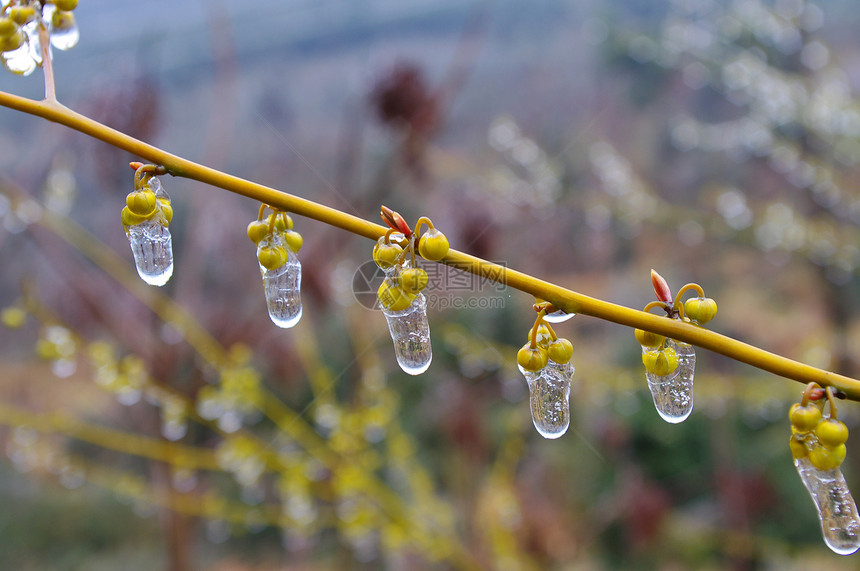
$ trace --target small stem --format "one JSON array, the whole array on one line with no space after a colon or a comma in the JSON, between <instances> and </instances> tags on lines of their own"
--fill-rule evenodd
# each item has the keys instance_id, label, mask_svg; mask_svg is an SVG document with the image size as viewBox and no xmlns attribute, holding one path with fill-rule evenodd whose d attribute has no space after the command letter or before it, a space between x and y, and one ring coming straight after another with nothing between
<instances>
[{"instance_id":1,"label":"small stem","mask_svg":"<svg viewBox=\"0 0 860 571\"><path fill-rule=\"evenodd\" d=\"M134 181L134 190L140 190L143 184L151 178L151 175L147 174L149 173L157 172L157 166L149 164L146 164L139 167L135 170ZM147 175L145 179L144 175Z\"/></svg>"},{"instance_id":2,"label":"small stem","mask_svg":"<svg viewBox=\"0 0 860 571\"><path fill-rule=\"evenodd\" d=\"M50 45L50 36L46 27L40 16L38 27L38 34L42 59L42 66L45 82L45 97L44 101L48 103L58 103L56 93Z\"/></svg>"},{"instance_id":3,"label":"small stem","mask_svg":"<svg viewBox=\"0 0 860 571\"><path fill-rule=\"evenodd\" d=\"M659 307L663 309L668 312L670 309L667 302L660 301L656 300L649 303L644 307L642 311L648 313L654 308Z\"/></svg>"},{"instance_id":4,"label":"small stem","mask_svg":"<svg viewBox=\"0 0 860 571\"><path fill-rule=\"evenodd\" d=\"M264 203L262 203L259 209L258 214L258 221L262 221L263 215L265 211L265 209L269 206Z\"/></svg>"},{"instance_id":5,"label":"small stem","mask_svg":"<svg viewBox=\"0 0 860 571\"><path fill-rule=\"evenodd\" d=\"M543 320L545 314L545 310L541 310L538 314L533 326L531 329L529 334L530 348L534 349L537 348L537 341L536 339L537 331Z\"/></svg>"},{"instance_id":6,"label":"small stem","mask_svg":"<svg viewBox=\"0 0 860 571\"><path fill-rule=\"evenodd\" d=\"M420 235L421 226L425 224L431 229L435 228L432 222L429 218L423 216L418 219L415 225L414 234L417 240Z\"/></svg>"},{"instance_id":7,"label":"small stem","mask_svg":"<svg viewBox=\"0 0 860 571\"><path fill-rule=\"evenodd\" d=\"M806 387L802 393L801 406L806 406L808 405L814 391L817 391L821 389L820 385L815 382L809 382Z\"/></svg>"},{"instance_id":8,"label":"small stem","mask_svg":"<svg viewBox=\"0 0 860 571\"><path fill-rule=\"evenodd\" d=\"M830 406L830 418L834 420L838 420L838 413L836 405L835 400L831 387L827 386L825 390L825 393Z\"/></svg>"},{"instance_id":9,"label":"small stem","mask_svg":"<svg viewBox=\"0 0 860 571\"><path fill-rule=\"evenodd\" d=\"M553 342L558 340L558 338L554 330L550 324L544 320L543 323L547 328L550 334L551 339Z\"/></svg>"},{"instance_id":10,"label":"small stem","mask_svg":"<svg viewBox=\"0 0 860 571\"><path fill-rule=\"evenodd\" d=\"M696 283L687 283L679 290L674 299L673 308L677 311L683 316L682 310L679 310L679 307L682 307L681 299L684 293L691 290L695 290L699 298L704 298L705 294L702 287Z\"/></svg>"}]
</instances>

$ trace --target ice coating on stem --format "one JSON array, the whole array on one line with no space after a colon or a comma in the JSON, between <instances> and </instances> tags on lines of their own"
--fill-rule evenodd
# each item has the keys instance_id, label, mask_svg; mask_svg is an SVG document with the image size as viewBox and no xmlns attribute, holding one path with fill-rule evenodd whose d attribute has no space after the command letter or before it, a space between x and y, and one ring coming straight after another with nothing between
<instances>
[{"instance_id":1,"label":"ice coating on stem","mask_svg":"<svg viewBox=\"0 0 860 571\"><path fill-rule=\"evenodd\" d=\"M151 219L127 228L128 237L139 276L150 285L164 286L173 274L173 262L172 239L169 229L161 222L160 217L156 216Z\"/></svg>"},{"instance_id":2,"label":"ice coating on stem","mask_svg":"<svg viewBox=\"0 0 860 571\"><path fill-rule=\"evenodd\" d=\"M417 375L427 370L432 360L432 351L425 296L419 293L412 302L410 306L401 311L392 311L382 307L394 345L395 355L398 363L405 373Z\"/></svg>"},{"instance_id":3,"label":"ice coating on stem","mask_svg":"<svg viewBox=\"0 0 860 571\"><path fill-rule=\"evenodd\" d=\"M575 313L567 313L561 310L557 310L553 312L545 314L543 319L547 322L552 323L560 323L565 322L575 316Z\"/></svg>"},{"instance_id":4,"label":"ice coating on stem","mask_svg":"<svg viewBox=\"0 0 860 571\"><path fill-rule=\"evenodd\" d=\"M260 264L269 316L275 325L284 328L291 328L299 322L302 316L302 305L300 289L301 285L301 264L295 253L286 246L279 236L275 235L272 239L263 239L258 246L258 255L261 247L276 245L283 247L287 255L287 261L281 266L270 271Z\"/></svg>"},{"instance_id":5,"label":"ice coating on stem","mask_svg":"<svg viewBox=\"0 0 860 571\"><path fill-rule=\"evenodd\" d=\"M570 421L570 408L569 401L571 386L571 378L574 372L574 368L570 362L562 364L549 360L546 366L538 371L529 371L517 366L525 377L528 384L530 395L530 408L534 426L540 435L548 439L556 439L565 434L569 427Z\"/></svg>"},{"instance_id":6,"label":"ice coating on stem","mask_svg":"<svg viewBox=\"0 0 860 571\"><path fill-rule=\"evenodd\" d=\"M840 469L822 471L815 468L807 458L794 459L795 466L802 481L816 506L821 523L823 539L829 548L839 555L848 555L860 549L860 517L855 503Z\"/></svg>"},{"instance_id":7,"label":"ice coating on stem","mask_svg":"<svg viewBox=\"0 0 860 571\"><path fill-rule=\"evenodd\" d=\"M693 406L693 387L695 364L695 352L692 346L686 343L667 339L666 347L675 349L678 359L678 365L675 370L664 376L660 376L646 372L647 381L657 411L664 420L673 424L683 422L691 414ZM643 347L643 352L653 351L652 348Z\"/></svg>"}]
</instances>

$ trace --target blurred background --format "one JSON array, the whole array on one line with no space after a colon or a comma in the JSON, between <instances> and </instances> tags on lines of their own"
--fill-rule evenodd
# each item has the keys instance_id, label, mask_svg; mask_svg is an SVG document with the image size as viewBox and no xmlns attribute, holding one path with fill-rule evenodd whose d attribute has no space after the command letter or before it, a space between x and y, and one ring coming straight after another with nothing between
<instances>
[{"instance_id":1,"label":"blurred background","mask_svg":"<svg viewBox=\"0 0 860 571\"><path fill-rule=\"evenodd\" d=\"M854 569L857 556L839 557L824 546L814 508L791 463L787 411L802 386L699 350L693 415L681 425L667 425L654 411L632 330L580 315L555 328L575 344L571 428L561 440L545 441L531 425L527 386L514 364L534 318L531 297L427 263L434 364L418 378L400 372L382 314L365 306L371 242L301 217L304 318L294 329L280 330L269 321L253 247L244 234L259 204L192 181L161 177L173 203L174 277L160 290L138 280L119 215L132 184L131 155L34 117L0 108L0 431L5 453L0 472L0 561L14 569L241 570L298 569ZM593 296L639 309L654 298L648 270L656 268L674 289L695 280L721 307L711 329L790 357L857 378L860 341L860 190L855 177L860 159L860 15L849 0L522 1L260 0L250 3L84 0L76 11L81 44L55 56L59 100L74 109L180 156L376 221L382 203L413 221L428 215L457 248ZM38 71L28 78L0 75L0 89L39 99L44 85ZM860 447L851 439L843 470L850 486L860 490ZM844 402L839 417L856 429L859 407Z\"/></svg>"}]
</instances>

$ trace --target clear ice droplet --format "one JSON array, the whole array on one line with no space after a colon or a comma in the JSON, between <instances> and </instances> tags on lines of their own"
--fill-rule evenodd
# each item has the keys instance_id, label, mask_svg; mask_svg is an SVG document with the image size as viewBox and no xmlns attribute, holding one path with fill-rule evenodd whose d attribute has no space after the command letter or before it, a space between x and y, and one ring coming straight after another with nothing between
<instances>
[{"instance_id":1,"label":"clear ice droplet","mask_svg":"<svg viewBox=\"0 0 860 571\"><path fill-rule=\"evenodd\" d=\"M660 376L646 372L647 381L657 411L664 420L674 424L682 422L688 418L693 408L693 383L696 357L693 346L685 343L667 339L666 347L675 349L678 359L678 367L670 373L664 376ZM654 349L643 347L643 353Z\"/></svg>"},{"instance_id":2,"label":"clear ice droplet","mask_svg":"<svg viewBox=\"0 0 860 571\"><path fill-rule=\"evenodd\" d=\"M50 42L53 47L62 50L67 50L77 45L80 37L79 28L75 23L70 26L65 28L53 28L50 35Z\"/></svg>"},{"instance_id":3,"label":"clear ice droplet","mask_svg":"<svg viewBox=\"0 0 860 571\"><path fill-rule=\"evenodd\" d=\"M173 274L173 262L172 239L169 229L160 222L159 215L151 219L127 228L127 232L139 276L150 285L164 286Z\"/></svg>"},{"instance_id":4,"label":"clear ice droplet","mask_svg":"<svg viewBox=\"0 0 860 571\"><path fill-rule=\"evenodd\" d=\"M19 48L0 54L0 58L4 67L12 73L19 75L26 76L30 74L35 70L37 63L32 54L28 43L24 42Z\"/></svg>"},{"instance_id":5,"label":"clear ice droplet","mask_svg":"<svg viewBox=\"0 0 860 571\"><path fill-rule=\"evenodd\" d=\"M299 322L302 316L302 305L300 289L301 285L301 264L294 252L281 242L280 244L287 253L287 263L270 271L260 264L269 316L274 324L283 328L291 328ZM258 247L258 252L260 247L272 245L272 241L263 240Z\"/></svg>"},{"instance_id":6,"label":"clear ice droplet","mask_svg":"<svg viewBox=\"0 0 860 571\"><path fill-rule=\"evenodd\" d=\"M534 426L540 435L548 439L555 439L560 437L568 430L570 422L570 408L569 401L571 386L571 378L574 372L574 368L570 362L562 364L549 360L547 365L539 371L528 371L517 365L525 377L528 384L530 395L530 408Z\"/></svg>"},{"instance_id":7,"label":"clear ice droplet","mask_svg":"<svg viewBox=\"0 0 860 571\"><path fill-rule=\"evenodd\" d=\"M400 311L391 311L383 307L382 310L387 320L394 347L396 359L403 371L412 375L418 375L427 370L432 360L432 352L429 323L427 318L426 299L420 292L412 302L410 306Z\"/></svg>"},{"instance_id":8,"label":"clear ice droplet","mask_svg":"<svg viewBox=\"0 0 860 571\"><path fill-rule=\"evenodd\" d=\"M162 436L169 441L177 441L183 438L187 434L188 426L186 421L171 419L169 420L162 420L161 429Z\"/></svg>"},{"instance_id":9,"label":"clear ice droplet","mask_svg":"<svg viewBox=\"0 0 860 571\"><path fill-rule=\"evenodd\" d=\"M816 506L821 523L823 539L830 549L839 555L848 555L860 549L860 517L855 503L840 469L822 471L815 468L807 458L794 459L795 466L802 481Z\"/></svg>"},{"instance_id":10,"label":"clear ice droplet","mask_svg":"<svg viewBox=\"0 0 860 571\"><path fill-rule=\"evenodd\" d=\"M548 313L544 316L544 320L550 323L560 323L565 322L575 316L575 313L567 313L561 310L557 310L551 313Z\"/></svg>"}]
</instances>

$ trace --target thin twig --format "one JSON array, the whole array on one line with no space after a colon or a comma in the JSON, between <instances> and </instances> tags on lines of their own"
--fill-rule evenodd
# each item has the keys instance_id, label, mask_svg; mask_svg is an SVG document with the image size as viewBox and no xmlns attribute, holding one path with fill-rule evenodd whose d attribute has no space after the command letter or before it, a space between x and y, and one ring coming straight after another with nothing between
<instances>
[{"instance_id":1,"label":"thin twig","mask_svg":"<svg viewBox=\"0 0 860 571\"><path fill-rule=\"evenodd\" d=\"M860 380L827 371L781 356L692 324L651 314L590 297L529 275L452 249L440 263L483 277L495 283L503 284L549 302L556 308L569 313L580 313L630 327L653 332L704 348L777 375L803 383L816 382L823 386L831 386L839 396L860 401ZM0 91L0 105L61 124L138 156L154 164L163 166L170 175L184 177L218 187L292 213L319 221L374 240L385 234L386 228L342 211L195 163L117 131L55 102L48 101L40 102Z\"/></svg>"}]
</instances>

